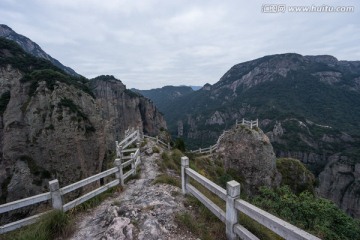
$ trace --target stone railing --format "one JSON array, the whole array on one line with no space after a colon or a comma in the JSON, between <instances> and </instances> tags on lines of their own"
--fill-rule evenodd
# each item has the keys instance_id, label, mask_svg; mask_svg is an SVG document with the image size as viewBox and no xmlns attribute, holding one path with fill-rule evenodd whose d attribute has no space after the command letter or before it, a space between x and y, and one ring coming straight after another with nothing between
<instances>
[{"instance_id":1,"label":"stone railing","mask_svg":"<svg viewBox=\"0 0 360 240\"><path fill-rule=\"evenodd\" d=\"M190 150L190 153L199 154L210 154L214 153L217 149L219 145L219 143L223 138L228 131L229 133L229 130L225 131L223 131L223 132L219 137L216 144L206 148L200 148L196 150ZM238 122L238 120L236 120L235 126L243 125L247 126L252 129L254 127L258 127L258 119L257 119L253 121L248 121L244 119L243 118L241 122Z\"/></svg>"},{"instance_id":2,"label":"stone railing","mask_svg":"<svg viewBox=\"0 0 360 240\"><path fill-rule=\"evenodd\" d=\"M224 137L227 132L229 132L228 129L227 131L223 131L223 132L219 137L216 143L216 144L213 145L209 147L205 148L200 148L196 150L190 150L190 153L199 154L211 154L213 153L218 149L219 143Z\"/></svg>"},{"instance_id":3,"label":"stone railing","mask_svg":"<svg viewBox=\"0 0 360 240\"><path fill-rule=\"evenodd\" d=\"M88 200L119 184L123 186L126 179L136 174L136 167L141 163L140 152L140 135L139 131L135 131L129 135L124 140L119 143L116 142L117 152L117 157L114 162L115 166L112 168L82 180L64 187L60 188L59 183L57 179L49 181L49 192L40 194L35 196L0 205L0 213L4 213L43 202L50 201L53 209L58 209L66 212L67 211ZM114 180L91 191L65 204L63 199L65 195L73 191L112 175L115 175ZM27 225L35 223L40 217L50 211L47 211L1 226L0 227L0 234L8 232ZM136 141L137 148L125 149L129 146ZM125 172L123 171L126 169L130 169Z\"/></svg>"},{"instance_id":4,"label":"stone railing","mask_svg":"<svg viewBox=\"0 0 360 240\"><path fill-rule=\"evenodd\" d=\"M240 199L240 184L235 181L228 181L226 190L217 185L195 171L189 168L189 157L181 157L181 164L182 190L183 194L191 194L203 204L226 225L226 235L228 240L243 239L253 240L260 239L238 223L238 218L239 211L272 231L285 239L302 240L318 240L320 239L283 220L268 213L245 201ZM225 211L213 202L202 193L190 184L190 178L194 180L216 195L226 203L226 207Z\"/></svg>"},{"instance_id":5,"label":"stone railing","mask_svg":"<svg viewBox=\"0 0 360 240\"><path fill-rule=\"evenodd\" d=\"M243 118L241 122L238 122L238 120L236 120L236 126L241 125L245 125L251 128L252 129L254 127L258 127L258 119L254 120L254 121L252 120L248 121Z\"/></svg>"},{"instance_id":6,"label":"stone railing","mask_svg":"<svg viewBox=\"0 0 360 240\"><path fill-rule=\"evenodd\" d=\"M170 150L171 148L170 143L166 143L161 140L160 140L158 136L154 137L148 136L149 135L144 135L144 138L152 139L153 140L157 142L155 143L161 144L159 145L166 149Z\"/></svg>"}]
</instances>

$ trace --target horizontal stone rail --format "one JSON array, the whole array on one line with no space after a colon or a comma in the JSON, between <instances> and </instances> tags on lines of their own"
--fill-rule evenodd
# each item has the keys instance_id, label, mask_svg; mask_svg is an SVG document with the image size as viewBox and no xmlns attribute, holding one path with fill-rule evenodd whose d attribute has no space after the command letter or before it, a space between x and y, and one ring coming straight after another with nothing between
<instances>
[{"instance_id":1,"label":"horizontal stone rail","mask_svg":"<svg viewBox=\"0 0 360 240\"><path fill-rule=\"evenodd\" d=\"M135 135L136 137L138 133L138 131L135 131L132 133L124 139L119 143L118 144L119 146L123 146L125 144L129 141L134 139ZM125 148L127 147L122 147Z\"/></svg>"},{"instance_id":2,"label":"horizontal stone rail","mask_svg":"<svg viewBox=\"0 0 360 240\"><path fill-rule=\"evenodd\" d=\"M122 154L123 153L135 152L138 148L129 148L131 149L126 149L122 150Z\"/></svg>"},{"instance_id":3,"label":"horizontal stone rail","mask_svg":"<svg viewBox=\"0 0 360 240\"><path fill-rule=\"evenodd\" d=\"M144 138L152 139L152 140L156 141L156 143L160 144L160 146L164 147L164 148L169 150L171 149L170 144L171 143L166 143L161 140L160 140L158 136L157 137L153 137L146 135L144 135Z\"/></svg>"},{"instance_id":4,"label":"horizontal stone rail","mask_svg":"<svg viewBox=\"0 0 360 240\"><path fill-rule=\"evenodd\" d=\"M250 121L243 119L242 120L239 124L238 120L236 120L236 124L235 124L236 126L241 125L245 125L251 128L252 129L254 127L258 127L259 123L258 125L258 119L254 120L250 120Z\"/></svg>"},{"instance_id":5,"label":"horizontal stone rail","mask_svg":"<svg viewBox=\"0 0 360 240\"><path fill-rule=\"evenodd\" d=\"M216 151L217 147L217 144L213 145L209 147L205 148L200 148L196 150L191 150L190 153L201 154L210 154Z\"/></svg>"},{"instance_id":6,"label":"horizontal stone rail","mask_svg":"<svg viewBox=\"0 0 360 240\"><path fill-rule=\"evenodd\" d=\"M139 131L135 131L127 136L120 144L116 142L117 155L119 158L115 159L115 167L99 173L64 187L60 188L58 180L49 181L49 186L50 192L44 193L31 197L0 205L0 213L5 213L14 210L46 201L51 201L52 207L54 209L58 209L66 212L67 211L92 198L117 185L124 185L124 181L132 175L135 175L137 166L141 163L140 148L140 142L139 144L140 136ZM89 192L69 202L64 204L63 199L64 195L104 178L113 175L114 173L116 179ZM49 211L41 213L1 226L0 227L0 234L2 234L36 222L41 216ZM137 148L125 149L128 145L129 147L133 142L137 141ZM131 164L131 169L125 173L123 173L123 168L130 166ZM131 153L130 156L122 156L122 153ZM128 161L122 163L122 161L128 159Z\"/></svg>"},{"instance_id":7,"label":"horizontal stone rail","mask_svg":"<svg viewBox=\"0 0 360 240\"><path fill-rule=\"evenodd\" d=\"M49 213L51 211L45 211L47 212L40 213L23 219L7 224L0 227L0 234L1 234L15 230L21 227L36 223L40 218L42 216L45 214Z\"/></svg>"},{"instance_id":8,"label":"horizontal stone rail","mask_svg":"<svg viewBox=\"0 0 360 240\"><path fill-rule=\"evenodd\" d=\"M267 212L262 210L251 204L245 201L240 199L240 185L238 182L234 181L227 182L227 188L226 190L217 185L195 171L189 168L189 159L186 157L181 157L181 167L182 189L183 194L190 194L197 198L202 203L216 216L223 222L225 223L227 239L234 240L238 238L243 239L255 240L260 239L238 223L238 213L241 212L277 234L285 239L302 240L318 240L320 239L283 220ZM209 199L192 185L191 185L188 178L191 178L226 202L226 212Z\"/></svg>"},{"instance_id":9,"label":"horizontal stone rail","mask_svg":"<svg viewBox=\"0 0 360 240\"><path fill-rule=\"evenodd\" d=\"M65 212L73 208L90 199L98 195L115 186L119 184L119 180L117 179L111 182L104 185L82 196L63 205L63 211L65 211Z\"/></svg>"},{"instance_id":10,"label":"horizontal stone rail","mask_svg":"<svg viewBox=\"0 0 360 240\"><path fill-rule=\"evenodd\" d=\"M1 205L0 206L0 213L3 213L18 209L24 207L32 205L38 203L46 201L52 198L50 192L46 192L48 193L44 193L34 196L19 200Z\"/></svg>"},{"instance_id":11,"label":"horizontal stone rail","mask_svg":"<svg viewBox=\"0 0 360 240\"><path fill-rule=\"evenodd\" d=\"M100 179L111 175L117 172L118 171L117 167L115 167L100 173L87 178L79 181L75 183L71 184L60 189L60 190L63 196L64 195L75 190L85 186L93 182L100 180Z\"/></svg>"}]
</instances>

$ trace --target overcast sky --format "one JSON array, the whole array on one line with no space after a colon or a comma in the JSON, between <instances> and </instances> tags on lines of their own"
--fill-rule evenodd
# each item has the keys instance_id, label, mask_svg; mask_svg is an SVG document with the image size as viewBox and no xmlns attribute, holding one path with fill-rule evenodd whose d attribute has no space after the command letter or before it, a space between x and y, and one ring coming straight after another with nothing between
<instances>
[{"instance_id":1,"label":"overcast sky","mask_svg":"<svg viewBox=\"0 0 360 240\"><path fill-rule=\"evenodd\" d=\"M147 89L171 85L200 85L216 83L226 71L235 64L272 54L294 52L304 55L314 55L327 54L335 56L340 60L360 60L360 0L343 0L339 1L325 0L302 1L288 0L254 0L250 1L228 0L88 0L0 0L0 23L6 24L18 33L28 37L37 43L49 54L82 75L91 78L102 74L114 75L130 88ZM327 12L296 13L288 11L288 6L302 6L354 6L354 13L331 13ZM286 4L286 10L282 13L262 13L264 4Z\"/></svg>"}]
</instances>

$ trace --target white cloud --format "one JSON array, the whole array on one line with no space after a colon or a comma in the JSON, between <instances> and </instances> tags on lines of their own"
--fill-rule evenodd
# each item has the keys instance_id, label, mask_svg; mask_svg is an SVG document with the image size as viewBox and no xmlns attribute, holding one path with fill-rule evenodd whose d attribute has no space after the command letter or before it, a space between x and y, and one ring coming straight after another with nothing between
<instances>
[{"instance_id":1,"label":"white cloud","mask_svg":"<svg viewBox=\"0 0 360 240\"><path fill-rule=\"evenodd\" d=\"M42 48L55 58L87 77L92 77L102 74L112 74L119 78L129 87L145 88L160 87L164 85L202 85L207 82L214 83L232 66L243 61L247 61L270 54L289 52L296 52L302 54L329 54L341 59L360 60L360 47L358 43L360 39L360 4L356 1L329 0L322 2L311 0L296 2L297 5L315 4L342 5L355 5L355 12L339 14L333 13L293 13L271 14L260 13L262 4L269 3L258 0L246 3L236 0L223 1L211 0L174 0L170 1L160 0L108 0L104 1L90 0L64 0L58 1L36 0L23 1L17 0L2 0L0 4L0 13L3 23L38 43ZM295 2L279 0L273 3L294 4Z\"/></svg>"}]
</instances>

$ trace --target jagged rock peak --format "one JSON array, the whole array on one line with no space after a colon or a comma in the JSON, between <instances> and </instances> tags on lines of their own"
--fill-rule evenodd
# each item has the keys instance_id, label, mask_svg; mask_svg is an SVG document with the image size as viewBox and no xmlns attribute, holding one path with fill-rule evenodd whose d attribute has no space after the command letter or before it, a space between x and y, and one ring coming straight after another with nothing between
<instances>
[{"instance_id":1,"label":"jagged rock peak","mask_svg":"<svg viewBox=\"0 0 360 240\"><path fill-rule=\"evenodd\" d=\"M208 83L207 83L200 89L203 90L210 91L211 89L211 87L212 85Z\"/></svg>"}]
</instances>

